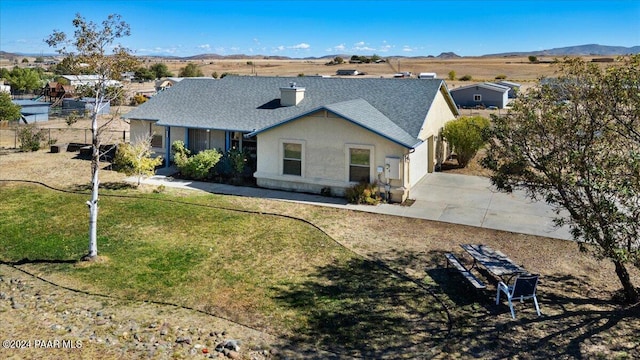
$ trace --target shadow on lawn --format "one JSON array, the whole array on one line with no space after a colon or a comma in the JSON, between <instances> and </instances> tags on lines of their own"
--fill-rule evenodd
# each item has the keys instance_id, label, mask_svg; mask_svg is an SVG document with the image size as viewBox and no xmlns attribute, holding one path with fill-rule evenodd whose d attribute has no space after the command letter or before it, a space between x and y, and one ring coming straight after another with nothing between
<instances>
[{"instance_id":1,"label":"shadow on lawn","mask_svg":"<svg viewBox=\"0 0 640 360\"><path fill-rule=\"evenodd\" d=\"M277 298L282 304L302 314L308 321L297 326L288 340L297 348L305 346L312 352L314 344L317 348L332 352L339 356L355 356L369 358L393 358L404 357L408 354L421 354L427 357L434 345L442 341L448 335L448 326L447 317L440 303L425 289L408 280L396 276L378 263L363 259L352 259L346 263L329 265L321 268L307 281L289 290L278 289L281 295Z\"/></svg>"},{"instance_id":2,"label":"shadow on lawn","mask_svg":"<svg viewBox=\"0 0 640 360\"><path fill-rule=\"evenodd\" d=\"M24 258L17 261L6 261L0 260L0 264L5 265L14 266L18 266L28 264L74 264L78 262L78 260L70 260L48 259L32 259Z\"/></svg>"},{"instance_id":3,"label":"shadow on lawn","mask_svg":"<svg viewBox=\"0 0 640 360\"><path fill-rule=\"evenodd\" d=\"M117 190L122 190L137 189L137 186L134 184L126 182L106 182L98 184L100 189ZM80 185L76 185L72 186L69 190L78 192L89 191L92 189L91 184L84 184Z\"/></svg>"},{"instance_id":4,"label":"shadow on lawn","mask_svg":"<svg viewBox=\"0 0 640 360\"><path fill-rule=\"evenodd\" d=\"M445 269L442 250L419 253L396 252L375 257L384 258L385 266L379 266L378 262L356 259L344 264L322 267L306 282L291 290L280 291L279 299L284 305L304 314L308 322L299 325L288 340L299 349L305 344L310 355L316 349L328 350L336 353L335 357L356 356L367 358L428 358L437 357L478 358L510 358L529 359L552 358L580 359L595 358L640 358L640 336L636 333L640 325L640 303L627 308L614 301L611 293L594 290L587 292L590 279L564 274L542 275L538 295L543 316L537 317L532 301L515 302L516 320L512 320L505 300L495 305L495 280L487 279L487 289L479 291L464 284L464 280ZM415 281L423 281L426 289L387 270L386 267L412 276ZM446 310L450 313L452 329L449 333ZM424 269L423 273L414 270Z\"/></svg>"},{"instance_id":5,"label":"shadow on lawn","mask_svg":"<svg viewBox=\"0 0 640 360\"><path fill-rule=\"evenodd\" d=\"M593 358L640 358L640 338L635 329L640 328L640 304L626 308L614 300L612 294L587 290L590 280L566 274L542 275L538 289L538 297L543 316L537 317L531 300L521 303L515 301L516 320L512 320L504 297L499 304L495 304L497 279L490 279L487 273L480 271L481 277L487 284L487 290L477 290L469 285L456 271L444 269L443 252L430 252L428 262L431 267L426 269L428 277L437 284L443 295L449 301L453 324L451 335L441 349L443 353L458 353L473 357L534 359L559 357L572 359Z\"/></svg>"}]
</instances>

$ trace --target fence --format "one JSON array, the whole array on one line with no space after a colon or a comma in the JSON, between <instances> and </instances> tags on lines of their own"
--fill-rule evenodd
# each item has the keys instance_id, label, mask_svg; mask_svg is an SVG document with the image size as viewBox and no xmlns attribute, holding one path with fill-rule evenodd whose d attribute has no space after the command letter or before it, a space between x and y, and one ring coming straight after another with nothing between
<instances>
[{"instance_id":1,"label":"fence","mask_svg":"<svg viewBox=\"0 0 640 360\"><path fill-rule=\"evenodd\" d=\"M91 144L92 136L90 129L66 128L43 128L40 130L44 133L43 147L47 147L51 144L75 143L82 144ZM19 148L20 142L18 135L19 130L25 125L15 125L10 127L0 128L0 148L11 149ZM119 130L104 130L101 135L101 143L106 144L116 144L122 142L130 142L130 135L129 131Z\"/></svg>"}]
</instances>

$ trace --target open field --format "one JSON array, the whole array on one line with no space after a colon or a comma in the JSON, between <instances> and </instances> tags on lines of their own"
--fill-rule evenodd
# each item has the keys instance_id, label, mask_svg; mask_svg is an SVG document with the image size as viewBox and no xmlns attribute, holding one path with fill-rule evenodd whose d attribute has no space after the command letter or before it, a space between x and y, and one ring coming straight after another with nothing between
<instances>
[{"instance_id":1,"label":"open field","mask_svg":"<svg viewBox=\"0 0 640 360\"><path fill-rule=\"evenodd\" d=\"M526 57L486 58L473 58L440 59L436 58L390 58L388 62L376 64L354 64L326 65L328 59L312 60L285 60L263 59L238 60L228 59L217 60L172 61L162 60L177 77L180 69L190 62L197 64L206 76L211 76L215 71L220 75L227 73L242 75L274 76L323 75L335 76L337 69L355 69L371 77L392 77L394 73L408 71L416 75L422 72L436 72L439 78L446 79L450 71L455 71L456 78L466 75L471 75L474 81L493 81L497 75L505 75L507 80L518 82L529 82L534 81L540 77L553 75L554 70L551 64L547 63L532 64ZM456 85L455 80L451 85Z\"/></svg>"},{"instance_id":2,"label":"open field","mask_svg":"<svg viewBox=\"0 0 640 360\"><path fill-rule=\"evenodd\" d=\"M122 183L123 175L103 170L102 212L99 221L99 248L105 260L92 265L75 262L86 246L86 195L68 193L12 182L0 182L0 217L5 236L0 241L0 277L17 279L16 268L35 273L52 282L88 292L113 295L116 300L81 294L67 295L68 291L57 287L55 293L66 306L52 309L23 300L38 316L30 316L22 309L13 309L9 300L0 300L2 325L23 338L56 337L49 324L62 317L57 311L98 311L118 315L103 327L94 324L76 325L69 334L83 340L83 349L76 354L86 359L97 352L108 357L147 357L150 334L161 344L174 343L183 330L173 328L168 335L159 335L154 329L141 330L153 323L181 324L181 328L230 329L228 334L246 341L245 358L277 357L264 349L286 356L317 358L360 356L371 358L510 358L531 359L555 357L569 359L612 358L627 359L640 357L638 304L630 307L619 304L615 291L620 288L611 265L580 253L572 242L421 220L400 218L261 199L212 195L168 190L163 194L151 194L153 188L134 189ZM461 252L458 244L465 242L483 243L501 250L530 271L542 274L539 295L543 317L538 318L530 302L516 305L517 320L512 321L505 303L495 306L495 286L476 292L467 288L464 282L444 269L443 252ZM89 178L89 161L72 158L74 154L41 152L0 154L0 179L36 179L63 190L84 190ZM167 301L223 317L202 318L206 315L154 304L152 308L139 300ZM127 324L116 321L123 316L140 326L137 341ZM211 346L211 338L191 335L196 342ZM39 288L39 280L22 276L30 287ZM175 346L171 351L188 354L191 347ZM156 358L168 358L171 352L155 351ZM640 274L632 269L633 280L637 285ZM90 339L91 330L104 342ZM249 326L245 329L223 319ZM295 217L283 219L270 213ZM107 345L106 338L119 340ZM52 355L37 353L42 359ZM495 281L483 274L489 284Z\"/></svg>"}]
</instances>

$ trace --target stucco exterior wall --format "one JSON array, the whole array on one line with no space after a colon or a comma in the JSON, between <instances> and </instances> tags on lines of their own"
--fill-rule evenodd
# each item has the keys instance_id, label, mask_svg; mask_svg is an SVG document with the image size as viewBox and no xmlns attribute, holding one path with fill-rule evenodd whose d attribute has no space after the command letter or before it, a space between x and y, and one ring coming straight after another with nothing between
<instances>
[{"instance_id":1,"label":"stucco exterior wall","mask_svg":"<svg viewBox=\"0 0 640 360\"><path fill-rule=\"evenodd\" d=\"M413 152L409 154L409 175L408 184L410 188L414 185L428 173L428 158L429 150L427 140L415 148Z\"/></svg>"},{"instance_id":2,"label":"stucco exterior wall","mask_svg":"<svg viewBox=\"0 0 640 360\"><path fill-rule=\"evenodd\" d=\"M419 135L420 140L426 141L431 136L435 137L439 135L439 131L443 128L446 122L455 119L456 116L445 99L444 95L441 92L433 101Z\"/></svg>"},{"instance_id":3,"label":"stucco exterior wall","mask_svg":"<svg viewBox=\"0 0 640 360\"><path fill-rule=\"evenodd\" d=\"M384 168L386 157L398 157L404 160L404 155L408 153L408 149L325 111L320 111L308 116L257 134L258 153L257 170L254 175L259 186L270 188L319 193L322 188L329 187L335 195L343 195L345 189L353 185L349 180L349 146L371 149L371 159L370 176L372 181L377 180L387 182L383 174L379 176L377 172L377 166ZM283 175L283 142L294 142L303 144L302 176ZM390 180L391 188L403 188L404 179ZM407 166L402 162L402 167Z\"/></svg>"}]
</instances>

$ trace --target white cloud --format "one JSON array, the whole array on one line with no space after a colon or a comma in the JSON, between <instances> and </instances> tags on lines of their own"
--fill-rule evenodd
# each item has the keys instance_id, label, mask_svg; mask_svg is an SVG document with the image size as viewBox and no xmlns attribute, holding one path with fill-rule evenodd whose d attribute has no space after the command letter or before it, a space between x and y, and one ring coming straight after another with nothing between
<instances>
[{"instance_id":1,"label":"white cloud","mask_svg":"<svg viewBox=\"0 0 640 360\"><path fill-rule=\"evenodd\" d=\"M354 44L354 46L355 48L362 47L366 44L364 41L361 41Z\"/></svg>"},{"instance_id":2,"label":"white cloud","mask_svg":"<svg viewBox=\"0 0 640 360\"><path fill-rule=\"evenodd\" d=\"M402 50L404 52L413 52L415 49L409 46L405 45Z\"/></svg>"},{"instance_id":3,"label":"white cloud","mask_svg":"<svg viewBox=\"0 0 640 360\"><path fill-rule=\"evenodd\" d=\"M209 44L203 44L201 45L196 46L200 49L207 50L209 50L211 48Z\"/></svg>"},{"instance_id":4,"label":"white cloud","mask_svg":"<svg viewBox=\"0 0 640 360\"><path fill-rule=\"evenodd\" d=\"M393 47L392 45L384 44L386 45L382 45L379 49L380 52L389 52Z\"/></svg>"},{"instance_id":5,"label":"white cloud","mask_svg":"<svg viewBox=\"0 0 640 360\"><path fill-rule=\"evenodd\" d=\"M310 45L306 43L299 43L301 44L294 45L288 48L295 49L309 49L310 47Z\"/></svg>"},{"instance_id":6,"label":"white cloud","mask_svg":"<svg viewBox=\"0 0 640 360\"><path fill-rule=\"evenodd\" d=\"M285 46L281 45L276 47L273 49L273 52L277 52L285 50Z\"/></svg>"},{"instance_id":7,"label":"white cloud","mask_svg":"<svg viewBox=\"0 0 640 360\"><path fill-rule=\"evenodd\" d=\"M368 46L361 46L359 47L354 47L354 50L359 51L373 51L377 50Z\"/></svg>"}]
</instances>

